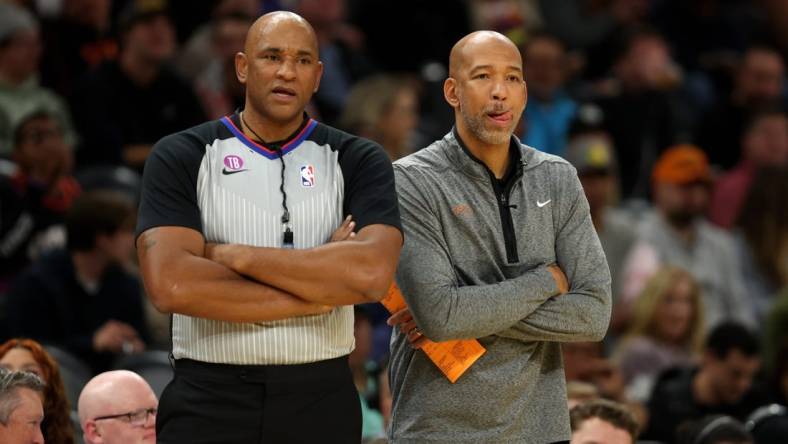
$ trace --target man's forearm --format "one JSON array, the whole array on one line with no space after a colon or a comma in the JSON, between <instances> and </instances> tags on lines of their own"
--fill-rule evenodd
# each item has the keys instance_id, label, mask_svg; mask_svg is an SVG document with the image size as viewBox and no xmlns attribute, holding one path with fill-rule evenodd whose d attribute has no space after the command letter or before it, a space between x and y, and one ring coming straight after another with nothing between
<instances>
[{"instance_id":1,"label":"man's forearm","mask_svg":"<svg viewBox=\"0 0 788 444\"><path fill-rule=\"evenodd\" d=\"M177 274L166 281L171 282L164 294L156 294L157 289L146 288L155 305L162 311L209 319L238 322L249 322L279 320L316 313L313 305L293 295L264 284L250 281L222 266L206 259L198 257L184 259L179 266L184 272L179 273L175 270L165 272Z\"/></svg>"},{"instance_id":2,"label":"man's forearm","mask_svg":"<svg viewBox=\"0 0 788 444\"><path fill-rule=\"evenodd\" d=\"M497 334L504 337L509 337L528 342L533 341L597 341L602 339L608 327L611 313L611 280L605 256L591 220L588 204L583 193L581 184L573 172L568 181L558 182L564 185L555 191L555 195L566 196L567 202L572 198L573 204L565 209L562 216L559 211L556 217L564 222L556 226L555 252L557 263L566 274L570 288L569 292L546 302L531 313Z\"/></svg>"},{"instance_id":3,"label":"man's forearm","mask_svg":"<svg viewBox=\"0 0 788 444\"><path fill-rule=\"evenodd\" d=\"M330 243L309 249L284 249L257 247L233 244L212 246L208 257L227 266L234 271L253 280L284 290L308 301L329 305L346 305L376 301L384 296L392 280L400 247L394 243L386 248L379 248L358 236L356 240ZM391 230L397 230L392 227L385 227Z\"/></svg>"},{"instance_id":4,"label":"man's forearm","mask_svg":"<svg viewBox=\"0 0 788 444\"><path fill-rule=\"evenodd\" d=\"M399 273L398 283L409 304L410 309L420 329L426 337L434 341L441 341L484 337L506 329L519 320L527 316L559 292L557 285L546 266L541 266L517 278L493 284L457 287L456 285L437 287L433 284L435 277L423 276L431 283L418 282L419 275L406 271Z\"/></svg>"},{"instance_id":5,"label":"man's forearm","mask_svg":"<svg viewBox=\"0 0 788 444\"><path fill-rule=\"evenodd\" d=\"M161 312L176 313L209 319L238 322L270 321L325 312L326 308L303 300L291 294L273 287L248 280L222 265L172 245L157 245L159 241L166 244L167 233L157 233L155 229L143 234L138 242L141 268L147 293L156 308Z\"/></svg>"},{"instance_id":6,"label":"man's forearm","mask_svg":"<svg viewBox=\"0 0 788 444\"><path fill-rule=\"evenodd\" d=\"M606 333L610 318L610 306L606 301L603 290L582 292L575 291L550 299L527 316L505 329L496 333L498 336L516 339L524 342L539 341L568 342L579 341L600 341Z\"/></svg>"}]
</instances>

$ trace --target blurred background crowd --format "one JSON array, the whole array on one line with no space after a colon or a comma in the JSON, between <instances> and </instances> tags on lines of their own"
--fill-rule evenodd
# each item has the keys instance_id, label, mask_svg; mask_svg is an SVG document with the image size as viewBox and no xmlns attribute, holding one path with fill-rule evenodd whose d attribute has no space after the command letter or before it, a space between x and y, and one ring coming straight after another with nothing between
<instances>
[{"instance_id":1,"label":"blurred background crowd","mask_svg":"<svg viewBox=\"0 0 788 444\"><path fill-rule=\"evenodd\" d=\"M38 371L47 384L45 434L48 443L74 442L69 424L79 391L93 374L117 367L138 371L159 394L169 378L169 320L148 304L135 266L133 233L141 170L154 142L166 135L233 112L244 103L244 90L235 77L234 54L242 49L248 26L262 13L280 9L296 11L315 27L325 68L321 85L307 111L318 120L381 143L393 161L424 147L450 130L454 114L442 97L449 51L456 40L476 29L493 29L506 35L522 49L529 99L517 136L531 147L566 158L577 168L613 277L614 310L609 332L604 342L563 345L570 406L603 397L621 404L637 420L639 440L671 443L696 435L718 414L740 443L788 442L788 380L788 122L785 59L788 54L788 2L777 0L168 0L2 0L0 4L0 339L33 338L32 342L12 341L0 348L0 365L14 369L20 354L39 363ZM385 308L371 304L356 307L356 349L350 361L363 406L365 440L382 439L391 399L385 370L390 333Z\"/></svg>"}]
</instances>

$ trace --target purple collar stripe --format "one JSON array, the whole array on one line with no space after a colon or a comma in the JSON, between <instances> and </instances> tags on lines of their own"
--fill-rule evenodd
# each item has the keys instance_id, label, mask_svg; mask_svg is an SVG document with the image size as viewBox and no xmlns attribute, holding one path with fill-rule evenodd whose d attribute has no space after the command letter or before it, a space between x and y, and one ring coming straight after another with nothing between
<instances>
[{"instance_id":1,"label":"purple collar stripe","mask_svg":"<svg viewBox=\"0 0 788 444\"><path fill-rule=\"evenodd\" d=\"M220 120L230 130L232 134L248 147L260 154L270 159L274 159L278 158L277 152L248 138L234 123L227 115ZM284 155L296 148L312 133L318 122L310 118L309 121L298 135L281 147L282 155Z\"/></svg>"}]
</instances>

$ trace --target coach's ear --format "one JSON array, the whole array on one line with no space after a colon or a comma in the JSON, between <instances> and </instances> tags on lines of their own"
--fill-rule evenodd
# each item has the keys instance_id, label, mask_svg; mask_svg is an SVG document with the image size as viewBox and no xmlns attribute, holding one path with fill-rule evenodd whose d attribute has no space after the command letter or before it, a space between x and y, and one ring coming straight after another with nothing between
<instances>
[{"instance_id":1,"label":"coach's ear","mask_svg":"<svg viewBox=\"0 0 788 444\"><path fill-rule=\"evenodd\" d=\"M245 85L246 83L248 72L248 62L246 54L242 52L238 52L235 56L235 61L236 75L238 79L241 84Z\"/></svg>"},{"instance_id":2,"label":"coach's ear","mask_svg":"<svg viewBox=\"0 0 788 444\"><path fill-rule=\"evenodd\" d=\"M445 100L447 101L449 105L456 109L459 105L459 99L457 93L457 80L449 76L445 81L443 87Z\"/></svg>"}]
</instances>

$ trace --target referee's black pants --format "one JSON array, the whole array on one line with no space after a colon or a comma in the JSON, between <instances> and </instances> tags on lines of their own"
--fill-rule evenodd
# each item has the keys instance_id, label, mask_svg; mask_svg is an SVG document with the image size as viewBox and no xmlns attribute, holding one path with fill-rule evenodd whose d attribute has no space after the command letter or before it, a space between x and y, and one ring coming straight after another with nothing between
<instances>
[{"instance_id":1,"label":"referee's black pants","mask_svg":"<svg viewBox=\"0 0 788 444\"><path fill-rule=\"evenodd\" d=\"M156 418L157 440L160 444L203 443L328 443L335 444L361 442L361 421L360 400L348 367L347 356L315 363L294 365L267 365L263 366L215 364L183 359L175 360L175 376L162 393Z\"/></svg>"}]
</instances>

